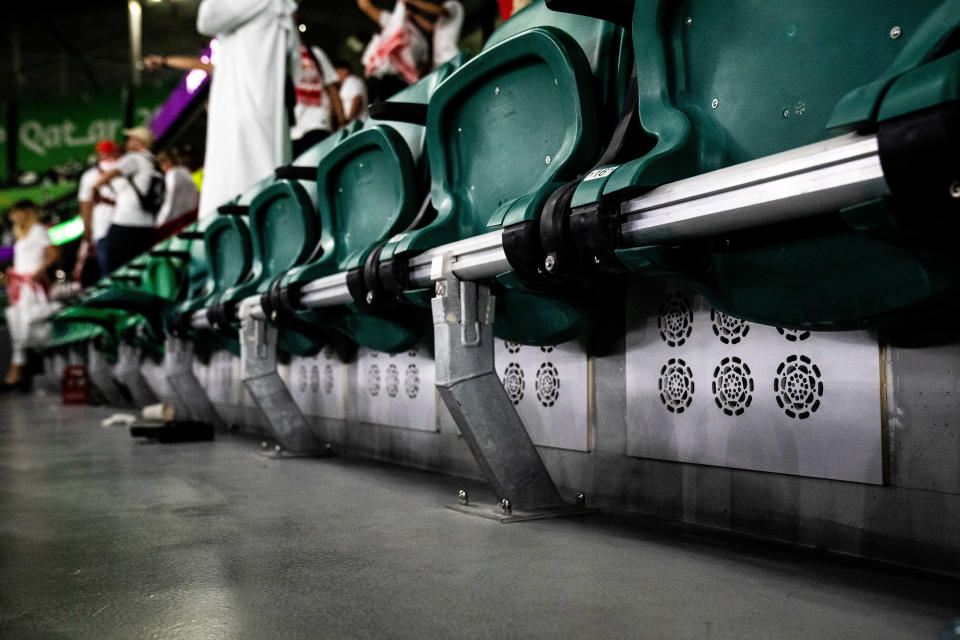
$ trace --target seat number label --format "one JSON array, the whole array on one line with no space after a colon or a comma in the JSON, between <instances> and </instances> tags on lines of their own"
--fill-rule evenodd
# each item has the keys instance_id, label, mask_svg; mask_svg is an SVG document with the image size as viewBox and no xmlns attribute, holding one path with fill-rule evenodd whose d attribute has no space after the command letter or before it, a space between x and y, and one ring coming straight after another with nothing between
<instances>
[{"instance_id":1,"label":"seat number label","mask_svg":"<svg viewBox=\"0 0 960 640\"><path fill-rule=\"evenodd\" d=\"M583 181L587 181L596 179L603 178L613 173L618 166L612 166L610 167L596 169L587 174Z\"/></svg>"}]
</instances>

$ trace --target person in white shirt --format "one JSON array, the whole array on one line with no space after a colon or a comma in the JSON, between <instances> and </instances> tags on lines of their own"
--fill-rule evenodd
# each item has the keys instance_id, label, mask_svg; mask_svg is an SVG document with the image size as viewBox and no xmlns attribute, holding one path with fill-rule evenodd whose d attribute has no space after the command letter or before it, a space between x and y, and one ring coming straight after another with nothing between
<instances>
[{"instance_id":1,"label":"person in white shirt","mask_svg":"<svg viewBox=\"0 0 960 640\"><path fill-rule=\"evenodd\" d=\"M290 129L292 141L292 156L296 157L329 135L343 119L343 109L337 87L337 75L333 66L325 52L318 47L301 44L301 68L299 80L295 84L294 122Z\"/></svg>"},{"instance_id":2,"label":"person in white shirt","mask_svg":"<svg viewBox=\"0 0 960 640\"><path fill-rule=\"evenodd\" d=\"M404 0L397 0L392 11L383 10L372 4L371 0L357 0L358 7L372 20L380 24L381 32L374 35L364 52L362 58L368 83L370 102L375 103L384 101L407 86L415 83L430 64L429 44L421 28L415 25Z\"/></svg>"},{"instance_id":3,"label":"person in white shirt","mask_svg":"<svg viewBox=\"0 0 960 640\"><path fill-rule=\"evenodd\" d=\"M458 45L464 20L464 7L458 0L405 0L409 6L415 10L411 17L417 25L427 33L432 35L433 61L433 69L438 67L457 55L459 51Z\"/></svg>"},{"instance_id":4,"label":"person in white shirt","mask_svg":"<svg viewBox=\"0 0 960 640\"><path fill-rule=\"evenodd\" d=\"M59 250L51 244L46 228L39 221L39 210L32 201L22 200L15 204L9 215L13 225L16 240L12 267L7 270L6 277L10 305L4 310L10 334L12 350L11 365L4 380L7 385L18 385L22 380L24 366L26 362L26 349L30 346L31 328L38 316L49 307L47 296L50 283L46 272L59 259Z\"/></svg>"},{"instance_id":5,"label":"person in white shirt","mask_svg":"<svg viewBox=\"0 0 960 640\"><path fill-rule=\"evenodd\" d=\"M96 144L97 163L82 174L79 182L78 195L81 216L84 222L84 242L87 243L88 251L92 249L95 254L102 274L106 273L105 254L105 239L110 226L116 199L116 195L108 184L96 190L92 187L103 173L114 168L121 153L120 147L113 140L102 140Z\"/></svg>"},{"instance_id":6,"label":"person in white shirt","mask_svg":"<svg viewBox=\"0 0 960 640\"><path fill-rule=\"evenodd\" d=\"M217 37L218 49L210 90L204 173L200 199L200 218L205 217L261 179L273 172L274 168L289 163L291 146L285 101L285 87L288 70L299 73L299 37L292 17L297 7L293 0L202 0L198 8L197 27L199 33Z\"/></svg>"},{"instance_id":7,"label":"person in white shirt","mask_svg":"<svg viewBox=\"0 0 960 640\"><path fill-rule=\"evenodd\" d=\"M155 214L144 209L140 196L148 192L154 175L159 171L150 150L153 143L153 133L146 127L136 127L122 131L127 137L126 152L118 161L114 168L103 173L94 185L96 190L108 184L116 194L116 202L111 223L104 244L106 250L105 265L107 273L111 273L117 268L151 247L156 240Z\"/></svg>"},{"instance_id":8,"label":"person in white shirt","mask_svg":"<svg viewBox=\"0 0 960 640\"><path fill-rule=\"evenodd\" d=\"M433 60L434 68L439 67L459 54L459 42L463 25L465 12L462 4L457 0L445 0L441 6L442 10L435 23L433 34Z\"/></svg>"},{"instance_id":9,"label":"person in white shirt","mask_svg":"<svg viewBox=\"0 0 960 640\"><path fill-rule=\"evenodd\" d=\"M173 153L161 152L157 154L157 163L164 174L165 184L164 202L157 216L156 226L160 227L177 219L186 214L196 211L199 203L199 192L190 173L182 164L178 156Z\"/></svg>"},{"instance_id":10,"label":"person in white shirt","mask_svg":"<svg viewBox=\"0 0 960 640\"><path fill-rule=\"evenodd\" d=\"M357 119L364 121L368 118L367 110L368 104L366 87L364 81L359 77L351 73L349 64L343 60L336 60L334 65L338 80L340 84L339 93L344 113L343 125Z\"/></svg>"}]
</instances>

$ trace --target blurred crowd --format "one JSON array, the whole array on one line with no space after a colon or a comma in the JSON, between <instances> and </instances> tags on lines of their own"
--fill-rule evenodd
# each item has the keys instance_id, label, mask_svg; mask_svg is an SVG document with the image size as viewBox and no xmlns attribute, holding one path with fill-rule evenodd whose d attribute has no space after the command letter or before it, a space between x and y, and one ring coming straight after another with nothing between
<instances>
[{"instance_id":1,"label":"blurred crowd","mask_svg":"<svg viewBox=\"0 0 960 640\"><path fill-rule=\"evenodd\" d=\"M97 141L88 168L64 167L51 176L57 180L79 175L77 199L84 230L75 251L71 251L72 267L64 263L62 250L52 244L40 209L32 200L19 201L9 213L13 252L0 260L10 265L3 273L9 299L5 314L13 346L13 365L4 383L17 384L26 348L34 341L33 331L52 311L50 288L53 269L61 282L71 277L80 286L90 285L198 218L215 210L331 134L367 116L369 104L384 101L457 55L465 11L459 0L395 0L390 8L377 7L372 0L356 0L356 7L379 26L362 54L362 78L347 61L329 56L319 43L309 41L296 13L297 5L293 0L202 0L197 13L197 31L216 40L216 55L206 58L178 55L149 55L142 61L145 69L156 72L170 69L210 73L205 153L202 162L186 149L157 148L153 132L147 125L123 129L123 146L112 140Z\"/></svg>"}]
</instances>

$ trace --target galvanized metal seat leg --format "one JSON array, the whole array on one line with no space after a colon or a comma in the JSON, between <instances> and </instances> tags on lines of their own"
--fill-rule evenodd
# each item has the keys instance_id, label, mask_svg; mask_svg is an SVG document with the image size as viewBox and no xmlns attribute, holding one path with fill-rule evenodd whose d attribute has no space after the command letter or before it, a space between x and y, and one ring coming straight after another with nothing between
<instances>
[{"instance_id":1,"label":"galvanized metal seat leg","mask_svg":"<svg viewBox=\"0 0 960 640\"><path fill-rule=\"evenodd\" d=\"M210 424L217 430L225 429L225 423L216 411L205 390L193 372L193 346L191 342L178 337L168 336L165 341L164 374L178 401L175 405L175 415L182 415L181 408L185 409L191 419Z\"/></svg>"},{"instance_id":2,"label":"galvanized metal seat leg","mask_svg":"<svg viewBox=\"0 0 960 640\"><path fill-rule=\"evenodd\" d=\"M331 455L333 451L331 444L321 442L315 437L307 420L295 402L286 384L280 377L277 370L277 351L278 331L263 318L254 316L241 310L241 356L243 383L261 410L277 442L274 446L264 443L263 452L274 457L314 456Z\"/></svg>"},{"instance_id":3,"label":"galvanized metal seat leg","mask_svg":"<svg viewBox=\"0 0 960 640\"><path fill-rule=\"evenodd\" d=\"M142 353L140 349L128 344L120 343L118 347L118 357L117 362L113 369L114 378L126 387L129 392L134 403L138 407L144 407L159 401L156 395L144 377L141 371L141 359Z\"/></svg>"},{"instance_id":4,"label":"galvanized metal seat leg","mask_svg":"<svg viewBox=\"0 0 960 640\"><path fill-rule=\"evenodd\" d=\"M447 272L436 279L436 295L432 301L435 341L436 387L500 503L485 507L470 504L465 492L461 492L459 503L450 507L456 510L505 522L583 513L584 509L564 502L497 375L494 365L493 323L495 302L488 286L458 279Z\"/></svg>"},{"instance_id":5,"label":"galvanized metal seat leg","mask_svg":"<svg viewBox=\"0 0 960 640\"><path fill-rule=\"evenodd\" d=\"M130 404L121 392L113 375L113 368L107 360L106 356L98 350L91 341L87 346L88 352L88 373L92 382L110 406L124 407Z\"/></svg>"}]
</instances>

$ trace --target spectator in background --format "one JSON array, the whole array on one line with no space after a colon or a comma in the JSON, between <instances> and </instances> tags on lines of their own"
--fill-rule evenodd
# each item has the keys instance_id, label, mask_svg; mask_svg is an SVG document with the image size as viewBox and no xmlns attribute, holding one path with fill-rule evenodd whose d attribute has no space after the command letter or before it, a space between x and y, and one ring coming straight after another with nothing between
<instances>
[{"instance_id":1,"label":"spectator in background","mask_svg":"<svg viewBox=\"0 0 960 640\"><path fill-rule=\"evenodd\" d=\"M464 9L462 4L456 0L439 1L435 0L405 0L410 10L411 19L427 34L431 34L433 54L433 69L439 66L456 56L459 51L458 44L464 20Z\"/></svg>"},{"instance_id":2,"label":"spectator in background","mask_svg":"<svg viewBox=\"0 0 960 640\"><path fill-rule=\"evenodd\" d=\"M184 215L196 212L199 202L199 192L188 169L184 166L178 154L174 152L159 152L156 157L157 162L164 175L165 185L164 202L157 216L155 224L158 228L171 223L176 224L177 219Z\"/></svg>"},{"instance_id":3,"label":"spectator in background","mask_svg":"<svg viewBox=\"0 0 960 640\"><path fill-rule=\"evenodd\" d=\"M291 125L292 155L296 157L330 134L344 118L343 108L337 86L338 79L335 69L327 55L321 48L300 43L301 71L295 87L294 123Z\"/></svg>"},{"instance_id":4,"label":"spectator in background","mask_svg":"<svg viewBox=\"0 0 960 640\"><path fill-rule=\"evenodd\" d=\"M197 28L201 34L217 37L219 45L216 69L211 81L203 183L200 200L200 217L209 214L290 159L290 140L285 99L288 73L298 74L300 62L297 57L299 40L292 17L296 7L294 0L202 0L198 9Z\"/></svg>"},{"instance_id":5,"label":"spectator in background","mask_svg":"<svg viewBox=\"0 0 960 640\"><path fill-rule=\"evenodd\" d=\"M462 4L457 0L446 0L441 3L423 2L423 0L408 0L411 4L415 3L426 11L435 8L439 9L433 28L433 66L437 68L453 58L459 53L459 42L464 21L465 10Z\"/></svg>"},{"instance_id":6,"label":"spectator in background","mask_svg":"<svg viewBox=\"0 0 960 640\"><path fill-rule=\"evenodd\" d=\"M12 267L7 271L6 278L10 303L5 312L11 339L12 352L11 365L4 380L7 385L18 385L22 380L27 348L32 346L37 321L51 309L47 296L50 284L46 271L55 264L59 257L59 250L51 244L46 228L39 221L39 209L31 200L21 200L15 204L9 215L12 222L16 239Z\"/></svg>"},{"instance_id":7,"label":"spectator in background","mask_svg":"<svg viewBox=\"0 0 960 640\"><path fill-rule=\"evenodd\" d=\"M117 268L151 247L155 240L155 213L145 210L141 197L150 191L152 182L158 171L155 160L150 150L153 144L153 133L146 127L140 126L122 131L127 137L126 152L117 162L115 167L103 173L94 185L96 190L109 184L116 194L116 203L111 223L104 243L106 272L111 273Z\"/></svg>"},{"instance_id":8,"label":"spectator in background","mask_svg":"<svg viewBox=\"0 0 960 640\"><path fill-rule=\"evenodd\" d=\"M93 186L104 173L114 168L121 153L120 147L112 140L102 140L96 144L97 163L82 174L79 182L78 197L80 204L80 211L84 224L84 237L79 254L87 261L87 257L94 255L99 266L99 274L107 274L105 259L106 253L104 243L110 226L117 195L108 183L96 190ZM83 283L87 285L89 276L79 278ZM88 269L84 269L82 273L88 273Z\"/></svg>"},{"instance_id":9,"label":"spectator in background","mask_svg":"<svg viewBox=\"0 0 960 640\"><path fill-rule=\"evenodd\" d=\"M341 127L357 119L364 121L367 119L367 107L368 107L366 86L361 78L353 74L348 63L340 58L333 63L339 84L339 94L342 104L344 115Z\"/></svg>"},{"instance_id":10,"label":"spectator in background","mask_svg":"<svg viewBox=\"0 0 960 640\"><path fill-rule=\"evenodd\" d=\"M357 0L358 7L372 20L378 23L382 29L379 34L374 35L363 54L362 59L368 84L370 102L375 103L384 101L405 87L416 82L430 63L429 44L421 30L413 24L407 14L407 7L404 0L397 0L393 11L382 10L372 4L371 0Z\"/></svg>"}]
</instances>

